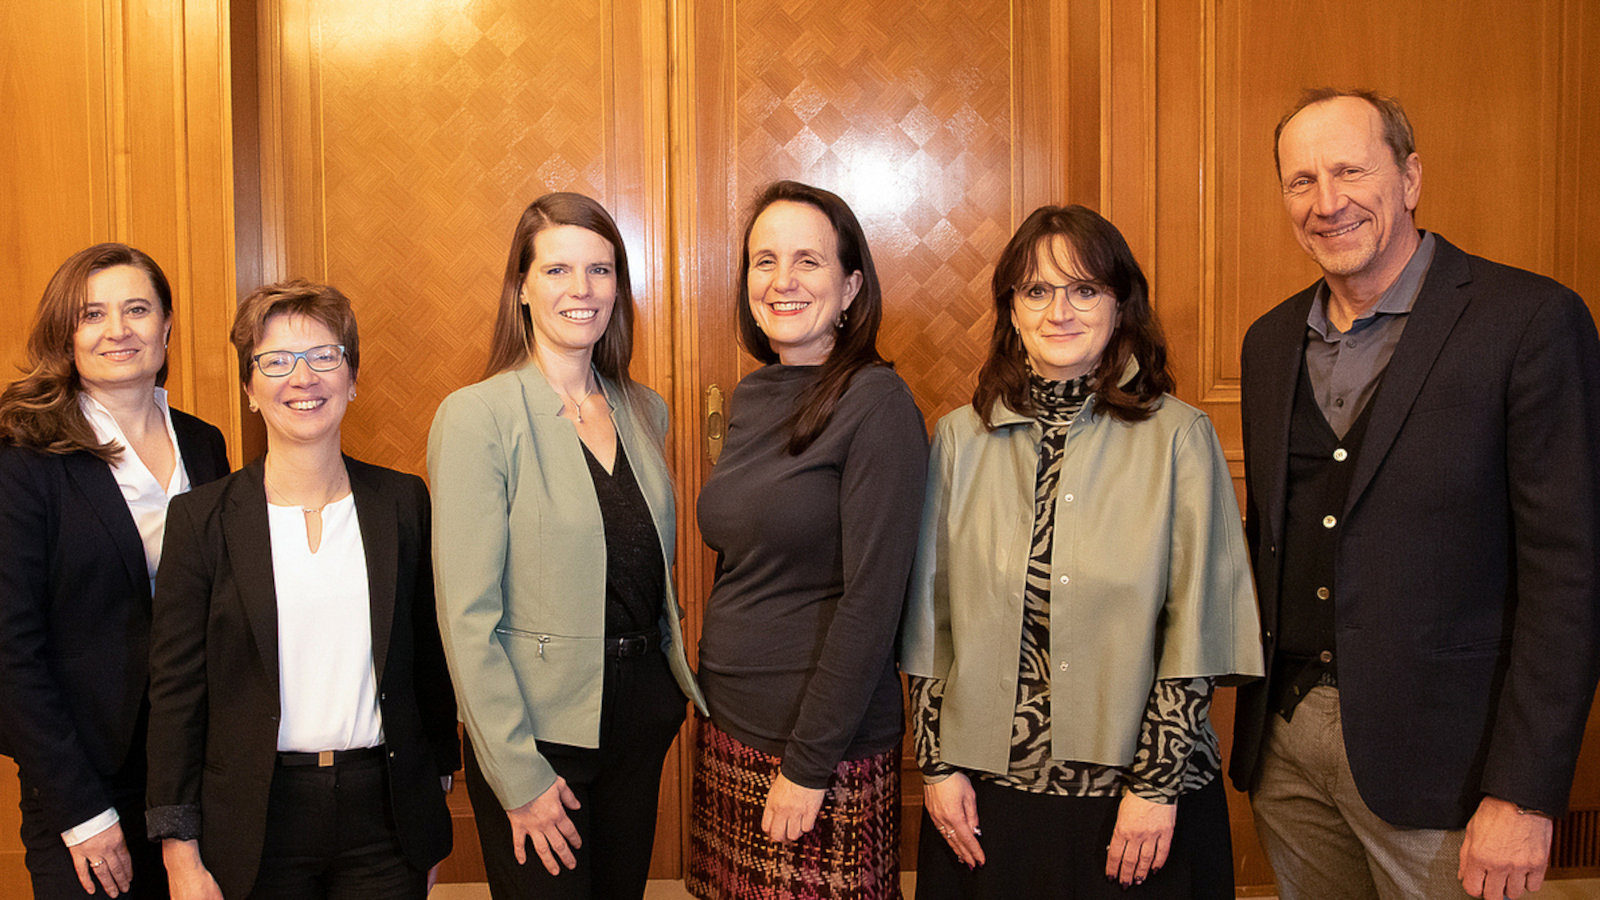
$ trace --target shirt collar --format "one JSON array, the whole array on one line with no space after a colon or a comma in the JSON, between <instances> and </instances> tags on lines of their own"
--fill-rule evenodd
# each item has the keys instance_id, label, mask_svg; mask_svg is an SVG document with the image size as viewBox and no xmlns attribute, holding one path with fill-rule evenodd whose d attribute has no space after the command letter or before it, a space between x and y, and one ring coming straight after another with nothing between
<instances>
[{"instance_id":1,"label":"shirt collar","mask_svg":"<svg viewBox=\"0 0 1600 900\"><path fill-rule=\"evenodd\" d=\"M1436 243L1435 236L1430 232L1424 231L1417 247L1400 274L1369 312L1352 323L1352 331L1379 315L1406 315L1412 310L1434 254ZM1325 280L1318 283L1306 323L1308 327L1326 341L1338 333L1327 316L1327 304L1330 292Z\"/></svg>"},{"instance_id":2,"label":"shirt collar","mask_svg":"<svg viewBox=\"0 0 1600 900\"><path fill-rule=\"evenodd\" d=\"M94 431L98 440L103 443L112 442L125 447L128 442L121 428L107 408L86 391L79 391L80 408ZM167 390L158 386L154 388L154 399L164 418L170 422L170 413Z\"/></svg>"}]
</instances>

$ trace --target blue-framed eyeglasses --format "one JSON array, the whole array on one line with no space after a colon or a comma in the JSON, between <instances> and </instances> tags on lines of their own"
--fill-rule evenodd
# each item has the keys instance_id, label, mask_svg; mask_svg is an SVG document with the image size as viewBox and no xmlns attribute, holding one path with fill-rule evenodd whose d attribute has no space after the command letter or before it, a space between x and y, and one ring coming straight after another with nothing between
<instances>
[{"instance_id":1,"label":"blue-framed eyeglasses","mask_svg":"<svg viewBox=\"0 0 1600 900\"><path fill-rule=\"evenodd\" d=\"M251 358L259 372L268 377L278 378L287 376L293 371L298 361L303 360L312 371L325 372L337 369L345 360L345 346L341 344L326 344L312 347L303 351L273 350L255 354Z\"/></svg>"}]
</instances>

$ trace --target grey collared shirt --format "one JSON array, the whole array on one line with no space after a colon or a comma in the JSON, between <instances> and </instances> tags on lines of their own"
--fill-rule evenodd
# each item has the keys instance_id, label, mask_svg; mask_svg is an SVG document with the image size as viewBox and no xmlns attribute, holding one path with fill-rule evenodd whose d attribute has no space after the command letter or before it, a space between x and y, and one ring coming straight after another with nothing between
<instances>
[{"instance_id":1,"label":"grey collared shirt","mask_svg":"<svg viewBox=\"0 0 1600 900\"><path fill-rule=\"evenodd\" d=\"M1354 321L1346 332L1338 330L1328 318L1327 308L1330 292L1325 281L1319 284L1307 319L1305 358L1316 402L1336 435L1342 438L1372 398L1403 331L1433 257L1436 243L1433 234L1423 231L1421 241L1396 281L1383 293L1370 312Z\"/></svg>"}]
</instances>

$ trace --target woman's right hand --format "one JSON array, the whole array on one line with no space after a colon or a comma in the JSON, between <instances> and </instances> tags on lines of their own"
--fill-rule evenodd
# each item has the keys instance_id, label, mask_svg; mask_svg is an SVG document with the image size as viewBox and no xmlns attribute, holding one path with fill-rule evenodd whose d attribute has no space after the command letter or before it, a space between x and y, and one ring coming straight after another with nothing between
<instances>
[{"instance_id":1,"label":"woman's right hand","mask_svg":"<svg viewBox=\"0 0 1600 900\"><path fill-rule=\"evenodd\" d=\"M981 835L974 792L969 779L964 773L956 772L937 782L924 784L924 807L935 826L961 862L971 868L984 865L985 857L978 839Z\"/></svg>"},{"instance_id":2,"label":"woman's right hand","mask_svg":"<svg viewBox=\"0 0 1600 900\"><path fill-rule=\"evenodd\" d=\"M506 811L511 824L514 853L518 864L527 864L526 843L531 838L535 849L548 872L553 876L561 874L560 864L570 870L577 866L573 850L582 846L582 841L575 826L565 811L578 809L581 805L563 778L558 776L553 785L537 797L520 807Z\"/></svg>"},{"instance_id":3,"label":"woman's right hand","mask_svg":"<svg viewBox=\"0 0 1600 900\"><path fill-rule=\"evenodd\" d=\"M163 863L168 875L171 900L222 900L222 894L215 880L202 861L197 841L168 839L162 841Z\"/></svg>"}]
</instances>

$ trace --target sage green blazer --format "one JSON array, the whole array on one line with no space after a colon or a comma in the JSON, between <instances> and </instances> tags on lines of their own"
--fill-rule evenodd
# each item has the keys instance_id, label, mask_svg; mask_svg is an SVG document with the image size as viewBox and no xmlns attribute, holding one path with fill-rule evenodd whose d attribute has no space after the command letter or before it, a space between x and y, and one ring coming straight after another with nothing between
<instances>
[{"instance_id":1,"label":"sage green blazer","mask_svg":"<svg viewBox=\"0 0 1600 900\"><path fill-rule=\"evenodd\" d=\"M536 739L583 747L598 747L604 658L606 557L602 516L575 426L559 415L563 402L532 363L454 392L439 406L429 435L428 466L434 509L433 552L439 622L461 716L484 774L503 806L511 810L535 798L555 783L556 773L536 748ZM687 662L672 577L675 531L674 494L660 446L669 421L664 400L641 386L628 394L601 378L618 436L650 509L662 547L667 589L660 627L670 668L685 694L704 712L705 702Z\"/></svg>"},{"instance_id":2,"label":"sage green blazer","mask_svg":"<svg viewBox=\"0 0 1600 900\"><path fill-rule=\"evenodd\" d=\"M1156 679L1208 676L1230 683L1264 673L1258 615L1239 511L1221 446L1206 414L1168 395L1147 420L1130 424L1096 412L1093 397L1068 429L1056 501L1050 596L1051 757L1123 767L1133 762L1148 697ZM1037 421L999 405L989 432L969 404L943 417L935 429L922 529L901 636L901 667L907 674L946 679L940 724L940 759L961 767L1003 774L1009 760L1042 428Z\"/></svg>"}]
</instances>

